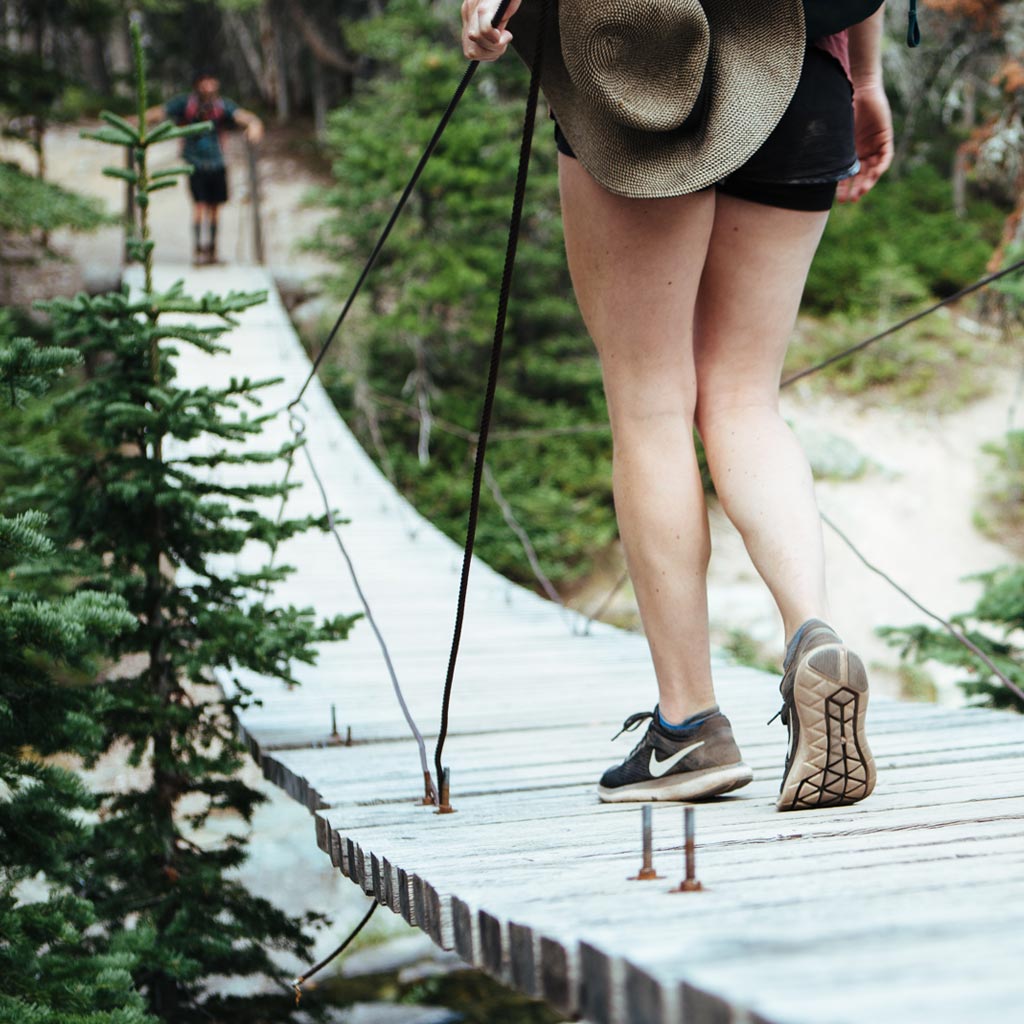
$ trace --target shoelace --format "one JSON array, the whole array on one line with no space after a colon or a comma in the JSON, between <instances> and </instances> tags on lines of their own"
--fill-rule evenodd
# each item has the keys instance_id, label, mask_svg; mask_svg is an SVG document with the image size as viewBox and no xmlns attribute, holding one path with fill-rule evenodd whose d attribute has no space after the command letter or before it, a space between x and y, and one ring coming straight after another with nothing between
<instances>
[{"instance_id":1,"label":"shoelace","mask_svg":"<svg viewBox=\"0 0 1024 1024\"><path fill-rule=\"evenodd\" d=\"M624 722L619 731L612 738L613 741L626 732L635 730L644 720L654 718L654 711L644 711L630 715Z\"/></svg>"}]
</instances>

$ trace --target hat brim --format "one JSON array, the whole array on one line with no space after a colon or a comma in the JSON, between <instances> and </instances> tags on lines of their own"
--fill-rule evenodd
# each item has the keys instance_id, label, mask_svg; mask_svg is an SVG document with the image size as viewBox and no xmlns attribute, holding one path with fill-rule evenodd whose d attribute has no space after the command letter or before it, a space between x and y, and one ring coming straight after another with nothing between
<instances>
[{"instance_id":1,"label":"hat brim","mask_svg":"<svg viewBox=\"0 0 1024 1024\"><path fill-rule=\"evenodd\" d=\"M674 130L659 132L642 131L616 121L585 100L569 76L562 53L557 2L549 0L543 43L541 86L561 128L582 165L607 191L633 198L660 198L696 192L713 184L740 168L759 148L779 122L797 89L807 43L802 0L701 0L711 32L706 114ZM529 67L534 62L544 0L525 0L509 23L515 49Z\"/></svg>"}]
</instances>

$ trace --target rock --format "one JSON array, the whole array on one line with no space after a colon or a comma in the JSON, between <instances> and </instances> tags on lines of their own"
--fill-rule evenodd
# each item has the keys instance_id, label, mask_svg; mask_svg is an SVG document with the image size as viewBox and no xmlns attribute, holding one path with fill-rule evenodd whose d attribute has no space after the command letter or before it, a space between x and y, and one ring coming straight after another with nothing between
<instances>
[{"instance_id":1,"label":"rock","mask_svg":"<svg viewBox=\"0 0 1024 1024\"><path fill-rule=\"evenodd\" d=\"M806 454L815 478L850 480L856 479L863 475L870 463L868 458L850 441L840 436L799 424L793 424L793 429Z\"/></svg>"},{"instance_id":2,"label":"rock","mask_svg":"<svg viewBox=\"0 0 1024 1024\"><path fill-rule=\"evenodd\" d=\"M286 309L292 310L312 297L316 296L323 290L319 278L321 272L300 267L288 266L274 266L273 271L273 277L280 293Z\"/></svg>"},{"instance_id":3,"label":"rock","mask_svg":"<svg viewBox=\"0 0 1024 1024\"><path fill-rule=\"evenodd\" d=\"M85 263L82 267L83 290L90 295L98 295L116 291L120 289L122 280L122 268L118 266L105 265L101 264Z\"/></svg>"},{"instance_id":4,"label":"rock","mask_svg":"<svg viewBox=\"0 0 1024 1024\"><path fill-rule=\"evenodd\" d=\"M468 969L468 965L459 957L455 954L438 951L435 957L403 968L398 975L398 982L403 985L412 984L428 978Z\"/></svg>"},{"instance_id":5,"label":"rock","mask_svg":"<svg viewBox=\"0 0 1024 1024\"><path fill-rule=\"evenodd\" d=\"M290 318L301 336L315 335L322 332L328 316L336 312L337 303L322 296L308 298L290 310Z\"/></svg>"}]
</instances>

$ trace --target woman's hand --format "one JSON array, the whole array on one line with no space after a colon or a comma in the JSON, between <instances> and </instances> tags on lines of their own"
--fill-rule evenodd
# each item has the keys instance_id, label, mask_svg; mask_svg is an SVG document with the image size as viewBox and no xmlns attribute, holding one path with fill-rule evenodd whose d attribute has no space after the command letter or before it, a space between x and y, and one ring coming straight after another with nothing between
<instances>
[{"instance_id":1,"label":"woman's hand","mask_svg":"<svg viewBox=\"0 0 1024 1024\"><path fill-rule=\"evenodd\" d=\"M889 104L881 83L855 86L854 99L855 140L860 169L854 177L838 182L837 199L841 202L856 202L873 187L892 162L894 145L892 117Z\"/></svg>"},{"instance_id":2,"label":"woman's hand","mask_svg":"<svg viewBox=\"0 0 1024 1024\"><path fill-rule=\"evenodd\" d=\"M511 0L498 28L492 27L492 21L500 5L500 0L463 0L461 11L462 19L462 38L464 55L469 59L490 62L499 59L505 52L513 37L506 27L507 23L519 8L521 0Z\"/></svg>"}]
</instances>

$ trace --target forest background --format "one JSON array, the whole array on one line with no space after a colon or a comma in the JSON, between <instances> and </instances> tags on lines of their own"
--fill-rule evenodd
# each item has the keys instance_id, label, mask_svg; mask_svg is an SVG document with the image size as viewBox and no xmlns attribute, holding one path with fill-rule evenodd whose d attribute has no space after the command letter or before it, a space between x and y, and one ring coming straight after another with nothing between
<instances>
[{"instance_id":1,"label":"forest background","mask_svg":"<svg viewBox=\"0 0 1024 1024\"><path fill-rule=\"evenodd\" d=\"M52 236L60 228L90 230L110 216L94 202L49 183L47 135L56 126L134 110L131 24L138 26L150 62L151 102L183 90L197 67L216 66L226 93L288 132L325 179L316 201L330 212L304 242L340 269L326 278L326 294L340 300L348 290L465 65L456 42L457 4L422 0L352 3L317 0L165 0L128 4L115 0L0 1L0 121L4 135L27 146L34 160L0 164L0 269L5 285L53 257ZM1024 2L922 0L922 48L904 48L905 5L891 2L884 64L897 124L896 165L867 202L835 212L812 274L788 369L799 370L911 311L1021 257L1024 245ZM510 58L477 78L322 375L333 399L386 473L423 513L458 540L462 536L467 478L486 363L525 93L524 69ZM501 421L488 464L505 501L484 506L478 553L515 580L539 586L507 518L510 511L527 525L539 566L563 598L589 593L586 582L620 564L610 490L610 450L597 364L575 309L562 254L551 127L541 119L497 408ZM121 863L105 865L103 886L77 883L97 850L87 828L65 823L48 840L3 846L0 914L26 938L18 948L0 943L0 960L23 973L58 936L79 936L80 950L46 965L58 983L34 988L39 1005L78 984L73 1003L135 1020L152 1013L167 1019L255 1019L252 1008L203 1002L202 978L266 968L253 947L234 961L225 951L229 930L187 947L175 946L173 916L147 915L124 901L123 881L151 851L127 849ZM128 622L117 602L101 611L70 606L58 645L29 630L28 673L24 632L4 636L26 674L17 694L1 691L0 719L46 677L58 694L62 728L37 715L38 737L26 736L12 718L3 734L4 782L18 798L4 802L0 830L5 838L25 829L22 813L39 786L57 787L52 813L95 811L95 800L67 777L25 767L62 749L91 757L104 739L89 722L101 721L114 639ZM809 387L878 404L950 408L976 399L998 375L1020 372L1024 287L1019 276L956 309L979 328L966 336L953 317L937 317L826 372ZM0 417L5 455L28 445L32 459L102 450L68 397L96 385L99 320L69 328L76 309L9 307L0 321L7 391L20 407ZM4 601L54 601L80 584L24 570L22 563L82 542L55 508L48 521L31 518L40 490L24 490L25 459L2 459ZM1024 573L1016 561L987 575L979 602L958 620L1010 678L1024 684L1020 653L1024 613ZM977 523L1013 552L1024 550L1024 433L1009 422L1006 437L990 451L996 470ZM942 632L924 627L896 630L893 639L913 654L954 665L969 694L1007 705L1007 692ZM53 884L50 913L19 919L18 884L42 868ZM301 925L274 918L254 903L247 919L254 932L302 952ZM247 795L229 788L231 758L198 764L195 781L207 770L244 817ZM238 861L239 846L201 877L205 884ZM50 396L26 404L62 366ZM66 1007L32 1019L78 1020ZM24 1001L27 983L2 998ZM120 931L131 918L133 942Z\"/></svg>"}]
</instances>

